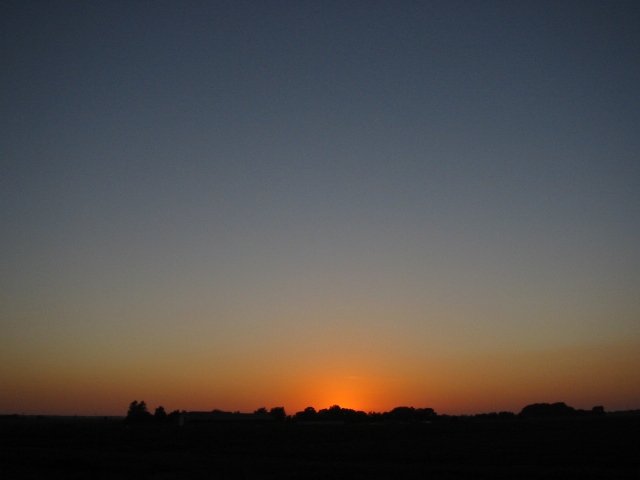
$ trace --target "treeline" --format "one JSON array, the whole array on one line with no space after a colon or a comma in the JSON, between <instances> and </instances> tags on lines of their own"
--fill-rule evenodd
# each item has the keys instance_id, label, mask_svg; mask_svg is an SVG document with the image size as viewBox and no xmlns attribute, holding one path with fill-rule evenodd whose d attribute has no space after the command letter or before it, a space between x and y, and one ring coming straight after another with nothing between
<instances>
[{"instance_id":1,"label":"treeline","mask_svg":"<svg viewBox=\"0 0 640 480\"><path fill-rule=\"evenodd\" d=\"M149 410L145 401L139 401L135 400L130 403L124 422L131 424L174 424L181 423L179 419L183 419L191 412L176 410L167 414L163 406L158 406L152 414ZM265 416L274 421L284 421L287 417L284 407L275 407L268 411L264 408L260 408L252 414L244 414L240 412L227 412L215 409L210 412L206 412L212 419L225 420L233 420L241 417L246 420L247 416L264 419ZM204 412L196 412L201 414Z\"/></svg>"},{"instance_id":2,"label":"treeline","mask_svg":"<svg viewBox=\"0 0 640 480\"><path fill-rule=\"evenodd\" d=\"M163 406L158 406L152 415L149 411L145 401L138 402L135 399L129 406L125 422L130 423L143 424L158 423L162 424L177 423L181 413L178 409L167 414Z\"/></svg>"},{"instance_id":3,"label":"treeline","mask_svg":"<svg viewBox=\"0 0 640 480\"><path fill-rule=\"evenodd\" d=\"M358 411L334 405L328 408L317 411L312 407L308 407L304 410L292 416L292 420L298 422L329 422L352 423L389 423L430 422L438 416L432 408L418 408L402 406L394 408L392 411L382 413Z\"/></svg>"},{"instance_id":4,"label":"treeline","mask_svg":"<svg viewBox=\"0 0 640 480\"><path fill-rule=\"evenodd\" d=\"M304 423L375 423L394 424L443 422L474 419L481 420L508 420L518 418L541 418L583 416L598 416L605 415L604 407L596 406L589 410L577 410L561 402L551 404L545 403L537 403L526 406L518 414L504 411L461 416L439 415L431 408L418 408L402 406L383 413L358 411L334 405L328 408L317 411L312 406L289 416L283 407L275 407L268 410L262 407L250 414L238 412L226 412L215 409L210 412L189 412L176 410L167 414L162 406L157 407L152 415L144 401L134 401L130 404L125 421L129 423L144 424L183 423L187 418L197 416L199 420L222 421L264 421Z\"/></svg>"},{"instance_id":5,"label":"treeline","mask_svg":"<svg viewBox=\"0 0 640 480\"><path fill-rule=\"evenodd\" d=\"M506 420L518 418L539 418L585 416L600 416L606 414L603 406L595 406L590 410L575 409L562 402L552 404L544 403L531 404L525 407L517 414L506 411L457 416L445 415L439 415L431 408L418 408L403 406L397 407L387 412L365 412L342 408L337 405L317 411L312 406L287 418L300 422L320 422L327 421L351 423L365 422L370 423L430 423L435 421L442 422L450 420L468 419L489 420Z\"/></svg>"},{"instance_id":6,"label":"treeline","mask_svg":"<svg viewBox=\"0 0 640 480\"><path fill-rule=\"evenodd\" d=\"M605 410L603 406L594 406L591 410L575 409L567 405L563 401L551 404L545 403L538 403L529 405L523 408L521 412L517 415L521 418L538 418L559 417L582 416L598 416L605 415Z\"/></svg>"}]
</instances>

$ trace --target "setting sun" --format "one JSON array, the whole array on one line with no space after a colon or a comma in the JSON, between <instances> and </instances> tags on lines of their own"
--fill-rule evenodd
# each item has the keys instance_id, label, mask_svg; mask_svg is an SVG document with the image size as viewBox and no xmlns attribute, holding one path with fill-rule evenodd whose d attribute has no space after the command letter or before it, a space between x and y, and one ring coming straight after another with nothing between
<instances>
[{"instance_id":1,"label":"setting sun","mask_svg":"<svg viewBox=\"0 0 640 480\"><path fill-rule=\"evenodd\" d=\"M319 393L319 401L321 401L323 406L320 408L326 408L330 406L337 405L341 407L356 410L365 410L367 405L366 388L363 384L362 379L355 377L344 377L327 380L325 389Z\"/></svg>"}]
</instances>

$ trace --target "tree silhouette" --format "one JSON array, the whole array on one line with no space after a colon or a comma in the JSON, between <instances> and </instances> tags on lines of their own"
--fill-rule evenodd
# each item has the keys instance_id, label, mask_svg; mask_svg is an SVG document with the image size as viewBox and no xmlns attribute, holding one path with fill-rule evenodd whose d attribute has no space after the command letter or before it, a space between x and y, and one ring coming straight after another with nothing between
<instances>
[{"instance_id":1,"label":"tree silhouette","mask_svg":"<svg viewBox=\"0 0 640 480\"><path fill-rule=\"evenodd\" d=\"M389 412L391 418L395 421L402 422L406 422L411 421L416 419L416 412L414 407L401 406L395 408Z\"/></svg>"},{"instance_id":2,"label":"tree silhouette","mask_svg":"<svg viewBox=\"0 0 640 480\"><path fill-rule=\"evenodd\" d=\"M175 410L173 411L167 415L167 423L179 424L179 421L181 413L179 410Z\"/></svg>"},{"instance_id":3,"label":"tree silhouette","mask_svg":"<svg viewBox=\"0 0 640 480\"><path fill-rule=\"evenodd\" d=\"M149 422L152 418L152 414L148 411L147 406L145 401L138 402L135 399L130 405L127 414L126 421L130 423L144 423Z\"/></svg>"},{"instance_id":4,"label":"tree silhouette","mask_svg":"<svg viewBox=\"0 0 640 480\"><path fill-rule=\"evenodd\" d=\"M295 415L295 420L300 421L313 421L317 420L317 415L316 411L313 407L309 406L310 407L306 407L304 411L298 412Z\"/></svg>"},{"instance_id":5,"label":"tree silhouette","mask_svg":"<svg viewBox=\"0 0 640 480\"><path fill-rule=\"evenodd\" d=\"M165 423L167 420L167 414L164 408L165 407L160 406L155 409L154 416L154 420L159 423Z\"/></svg>"},{"instance_id":6,"label":"tree silhouette","mask_svg":"<svg viewBox=\"0 0 640 480\"><path fill-rule=\"evenodd\" d=\"M286 413L284 407L273 407L269 412L269 413L273 418L275 421L279 422L283 422L286 418Z\"/></svg>"},{"instance_id":7,"label":"tree silhouette","mask_svg":"<svg viewBox=\"0 0 640 480\"><path fill-rule=\"evenodd\" d=\"M331 405L328 409L324 409L319 412L319 414L324 420L333 421L342 421L344 418L344 414L341 407L338 405Z\"/></svg>"}]
</instances>

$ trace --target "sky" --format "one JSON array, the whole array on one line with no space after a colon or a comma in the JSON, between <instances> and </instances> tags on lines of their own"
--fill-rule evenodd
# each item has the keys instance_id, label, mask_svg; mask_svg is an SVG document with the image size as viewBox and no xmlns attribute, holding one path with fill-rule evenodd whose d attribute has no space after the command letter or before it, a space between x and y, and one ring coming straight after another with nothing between
<instances>
[{"instance_id":1,"label":"sky","mask_svg":"<svg viewBox=\"0 0 640 480\"><path fill-rule=\"evenodd\" d=\"M54 2L4 1L0 4L0 413L123 415L133 399L166 409L247 411L283 405L290 415L309 406L385 411L404 404L451 415L518 410L531 403L562 401L578 409L602 404L607 411L640 409L640 4L636 1L298 1L138 1Z\"/></svg>"}]
</instances>

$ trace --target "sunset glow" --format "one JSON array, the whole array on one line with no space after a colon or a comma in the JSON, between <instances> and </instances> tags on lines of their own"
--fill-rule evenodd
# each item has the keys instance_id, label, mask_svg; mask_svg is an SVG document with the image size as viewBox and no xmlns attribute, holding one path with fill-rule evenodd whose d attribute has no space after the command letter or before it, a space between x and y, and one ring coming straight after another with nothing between
<instances>
[{"instance_id":1,"label":"sunset glow","mask_svg":"<svg viewBox=\"0 0 640 480\"><path fill-rule=\"evenodd\" d=\"M334 405L369 412L410 405L446 414L515 411L533 402L564 402L576 408L640 409L640 35L638 2L576 2L556 9L556 2L138 2L9 2L0 16L2 35L0 183L0 414L124 415L132 399L173 410L249 412L283 405L289 415L310 406L318 410Z\"/></svg>"}]
</instances>

